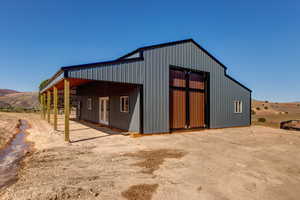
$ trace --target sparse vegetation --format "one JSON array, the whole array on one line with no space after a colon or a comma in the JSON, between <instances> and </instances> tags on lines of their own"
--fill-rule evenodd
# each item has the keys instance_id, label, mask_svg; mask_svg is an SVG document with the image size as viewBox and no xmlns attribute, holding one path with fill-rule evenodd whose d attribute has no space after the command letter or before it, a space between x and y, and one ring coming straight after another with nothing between
<instances>
[{"instance_id":1,"label":"sparse vegetation","mask_svg":"<svg viewBox=\"0 0 300 200\"><path fill-rule=\"evenodd\" d=\"M32 112L38 109L39 107L38 97L38 93L36 92L17 92L17 93L0 96L0 109L1 111L10 112Z\"/></svg>"},{"instance_id":2,"label":"sparse vegetation","mask_svg":"<svg viewBox=\"0 0 300 200\"><path fill-rule=\"evenodd\" d=\"M265 101L265 103L269 103L269 101Z\"/></svg>"},{"instance_id":3,"label":"sparse vegetation","mask_svg":"<svg viewBox=\"0 0 300 200\"><path fill-rule=\"evenodd\" d=\"M262 122L262 123L266 122L266 118L258 118L258 122Z\"/></svg>"},{"instance_id":4,"label":"sparse vegetation","mask_svg":"<svg viewBox=\"0 0 300 200\"><path fill-rule=\"evenodd\" d=\"M285 121L287 121L293 119L300 119L300 102L281 102L283 103L277 102L270 102L269 100L267 104L265 100L263 101L252 100L252 109L256 112L255 115L252 115L252 124L255 125L261 125L270 127L275 128L280 128L280 122ZM264 118L267 120L264 122L259 122L258 119L260 118Z\"/></svg>"},{"instance_id":5,"label":"sparse vegetation","mask_svg":"<svg viewBox=\"0 0 300 200\"><path fill-rule=\"evenodd\" d=\"M4 108L0 108L0 112L9 112L24 113L28 113L39 112L39 110L38 109L30 108L14 107L6 107Z\"/></svg>"},{"instance_id":6,"label":"sparse vegetation","mask_svg":"<svg viewBox=\"0 0 300 200\"><path fill-rule=\"evenodd\" d=\"M254 115L257 113L253 110L251 110L251 114Z\"/></svg>"}]
</instances>

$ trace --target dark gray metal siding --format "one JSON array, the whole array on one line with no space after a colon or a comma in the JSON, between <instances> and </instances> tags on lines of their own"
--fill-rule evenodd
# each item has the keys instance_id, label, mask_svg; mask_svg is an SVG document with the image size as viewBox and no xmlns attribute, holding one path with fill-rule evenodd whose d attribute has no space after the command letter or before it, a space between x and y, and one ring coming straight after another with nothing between
<instances>
[{"instance_id":1,"label":"dark gray metal siding","mask_svg":"<svg viewBox=\"0 0 300 200\"><path fill-rule=\"evenodd\" d=\"M103 66L103 65L98 67L96 66L92 68L85 68L74 70L69 70L68 73L68 77L73 78L77 78L93 80L108 81L123 83L142 84L144 79L145 74L144 69L144 62L142 61L137 61L135 62L116 64L107 65Z\"/></svg>"},{"instance_id":2,"label":"dark gray metal siding","mask_svg":"<svg viewBox=\"0 0 300 200\"><path fill-rule=\"evenodd\" d=\"M210 128L217 128L235 126L245 126L250 124L250 92L225 76L225 69L195 45L193 43L189 42L161 48L144 51L144 58L146 63L145 72L147 74L144 85L144 112L147 113L144 117L145 125L144 123L145 133L158 132L165 132L169 131L169 69L170 65L208 72L210 73ZM243 100L243 113L239 114L234 114L233 104L233 100Z\"/></svg>"},{"instance_id":3,"label":"dark gray metal siding","mask_svg":"<svg viewBox=\"0 0 300 200\"><path fill-rule=\"evenodd\" d=\"M69 77L76 78L111 81L125 83L130 83L143 84L143 102L144 108L143 113L144 129L144 133L169 132L169 69L170 65L208 72L210 73L210 128L217 128L235 126L244 126L250 124L250 92L225 76L225 70L222 66L191 42L183 43L144 51L143 56L145 61L140 61L129 63L110 65L69 71ZM233 108L233 100L243 100L243 113L239 114L235 114Z\"/></svg>"},{"instance_id":4,"label":"dark gray metal siding","mask_svg":"<svg viewBox=\"0 0 300 200\"><path fill-rule=\"evenodd\" d=\"M110 106L109 125L112 127L130 131L135 132L140 132L140 92L140 88L137 86L133 87L119 86L110 86L107 84L104 85L100 83L92 83L77 88L77 93L81 102L81 114L80 119L82 119L97 123L99 123L99 98L109 96ZM129 96L129 113L124 113L120 112L120 96ZM87 110L87 104L88 98L92 98L92 110Z\"/></svg>"}]
</instances>

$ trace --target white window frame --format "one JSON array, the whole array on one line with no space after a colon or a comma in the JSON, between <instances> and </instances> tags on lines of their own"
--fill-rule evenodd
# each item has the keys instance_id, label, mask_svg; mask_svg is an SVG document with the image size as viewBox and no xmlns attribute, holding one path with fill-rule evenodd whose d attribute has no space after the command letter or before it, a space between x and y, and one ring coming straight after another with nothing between
<instances>
[{"instance_id":1,"label":"white window frame","mask_svg":"<svg viewBox=\"0 0 300 200\"><path fill-rule=\"evenodd\" d=\"M120 112L125 113L129 113L129 96L121 96L120 99ZM127 110L125 109L126 107L125 106L126 98L128 103ZM124 104L123 103L124 100ZM124 107L122 106L124 105Z\"/></svg>"},{"instance_id":2,"label":"white window frame","mask_svg":"<svg viewBox=\"0 0 300 200\"><path fill-rule=\"evenodd\" d=\"M88 110L92 110L92 98L88 98L87 101L87 108Z\"/></svg>"},{"instance_id":3,"label":"white window frame","mask_svg":"<svg viewBox=\"0 0 300 200\"><path fill-rule=\"evenodd\" d=\"M242 107L243 109L243 105L242 101L238 100L240 101L234 101L234 113L242 113L243 111Z\"/></svg>"}]
</instances>

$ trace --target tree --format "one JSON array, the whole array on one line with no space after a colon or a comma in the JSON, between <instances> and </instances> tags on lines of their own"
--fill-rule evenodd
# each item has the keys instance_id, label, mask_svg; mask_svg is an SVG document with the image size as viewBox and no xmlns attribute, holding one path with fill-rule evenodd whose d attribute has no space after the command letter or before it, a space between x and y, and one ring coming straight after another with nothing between
<instances>
[{"instance_id":1,"label":"tree","mask_svg":"<svg viewBox=\"0 0 300 200\"><path fill-rule=\"evenodd\" d=\"M49 79L45 79L47 80L42 81L39 86L39 90L40 92L47 84ZM40 99L41 94L39 91L39 96L38 94L39 99L38 99L41 104Z\"/></svg>"},{"instance_id":2,"label":"tree","mask_svg":"<svg viewBox=\"0 0 300 200\"><path fill-rule=\"evenodd\" d=\"M46 85L49 79L45 79L47 80L42 81L39 86L39 91L41 91Z\"/></svg>"}]
</instances>

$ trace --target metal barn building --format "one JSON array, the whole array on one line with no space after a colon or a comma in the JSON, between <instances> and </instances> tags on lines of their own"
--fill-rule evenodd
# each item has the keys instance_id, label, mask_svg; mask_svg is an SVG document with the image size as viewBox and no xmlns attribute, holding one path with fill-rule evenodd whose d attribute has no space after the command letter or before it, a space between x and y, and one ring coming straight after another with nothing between
<instances>
[{"instance_id":1,"label":"metal barn building","mask_svg":"<svg viewBox=\"0 0 300 200\"><path fill-rule=\"evenodd\" d=\"M179 129L212 128L218 128L240 126L249 126L251 122L251 90L246 87L225 73L227 68L219 61L193 40L184 40L139 48L132 52L113 61L94 63L63 67L52 77L41 91L42 94L48 92L48 101L51 96L51 91L56 92L61 89L65 89L65 115L69 113L67 105L69 101L69 89L75 88L77 97L77 118L132 132L137 132L146 134L168 132ZM46 96L42 95L43 107L45 111ZM64 131L69 131L67 126ZM70 116L65 116L66 120Z\"/></svg>"}]
</instances>

